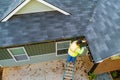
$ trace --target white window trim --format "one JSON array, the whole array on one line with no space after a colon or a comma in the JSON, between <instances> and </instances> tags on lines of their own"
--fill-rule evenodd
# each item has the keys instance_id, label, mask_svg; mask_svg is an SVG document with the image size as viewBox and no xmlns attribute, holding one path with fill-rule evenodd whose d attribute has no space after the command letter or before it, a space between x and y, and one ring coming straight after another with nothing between
<instances>
[{"instance_id":1,"label":"white window trim","mask_svg":"<svg viewBox=\"0 0 120 80\"><path fill-rule=\"evenodd\" d=\"M20 62L29 61L30 59L30 58L27 53L24 47L19 47L15 48L11 48L7 49L7 50L15 61L16 62ZM15 49L19 49L17 48L22 48L25 53L26 54L19 54L22 55L26 55L28 57L26 58L28 59L24 60L17 61L12 53L10 50ZM19 56L20 55L15 55L15 56Z\"/></svg>"},{"instance_id":2,"label":"white window trim","mask_svg":"<svg viewBox=\"0 0 120 80\"><path fill-rule=\"evenodd\" d=\"M71 14L67 12L55 6L54 6L51 4L43 0L37 0L37 1L42 3L43 4L52 8L66 15L70 15Z\"/></svg>"},{"instance_id":3,"label":"white window trim","mask_svg":"<svg viewBox=\"0 0 120 80\"><path fill-rule=\"evenodd\" d=\"M67 49L68 48L57 49L57 44L60 43L68 42L71 43L71 40L67 40L69 41L64 41L56 42L56 56L63 56L68 54L63 54L59 55L57 54L57 50Z\"/></svg>"}]
</instances>

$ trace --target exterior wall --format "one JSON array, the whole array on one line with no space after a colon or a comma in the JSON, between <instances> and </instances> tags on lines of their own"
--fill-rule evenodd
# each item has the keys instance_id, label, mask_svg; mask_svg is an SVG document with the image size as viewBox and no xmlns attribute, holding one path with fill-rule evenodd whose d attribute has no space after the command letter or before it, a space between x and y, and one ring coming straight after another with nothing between
<instances>
[{"instance_id":1,"label":"exterior wall","mask_svg":"<svg viewBox=\"0 0 120 80\"><path fill-rule=\"evenodd\" d=\"M56 51L55 47L55 43L51 42L52 43L43 43L39 44L29 45L20 46L20 47L24 47L27 52L28 56L32 56L46 54L55 53ZM8 59L12 59L11 55L8 53L7 48L3 49L0 49L0 60Z\"/></svg>"},{"instance_id":2,"label":"exterior wall","mask_svg":"<svg viewBox=\"0 0 120 80\"><path fill-rule=\"evenodd\" d=\"M7 50L8 49L10 48L8 48L0 49L0 57L1 61L0 59L0 65L5 67L8 66L17 66L27 64L35 63L40 62L53 60L60 59L66 59L67 55L64 55L56 56L56 42L47 42L49 43L44 43L32 44L21 46L19 47L24 47L27 53L30 58L31 59L27 61L15 62L15 61L11 56ZM17 47L12 47L15 48Z\"/></svg>"},{"instance_id":3,"label":"exterior wall","mask_svg":"<svg viewBox=\"0 0 120 80\"><path fill-rule=\"evenodd\" d=\"M109 59L106 60L100 63L97 67L94 72L96 74L105 73L103 72L108 72L120 69L120 59L113 60Z\"/></svg>"},{"instance_id":4,"label":"exterior wall","mask_svg":"<svg viewBox=\"0 0 120 80\"><path fill-rule=\"evenodd\" d=\"M66 59L67 57L67 55L60 56L56 56L56 53L50 53L52 54L48 54L40 55L32 56L30 57L30 61L18 62L16 62L12 59L0 60L0 65L4 66L2 67L14 66L18 66L23 65L36 63L49 61L62 59Z\"/></svg>"},{"instance_id":5,"label":"exterior wall","mask_svg":"<svg viewBox=\"0 0 120 80\"><path fill-rule=\"evenodd\" d=\"M90 70L94 64L91 60L90 61L89 55L87 55L83 57L86 64L86 67L89 72Z\"/></svg>"},{"instance_id":6,"label":"exterior wall","mask_svg":"<svg viewBox=\"0 0 120 80\"><path fill-rule=\"evenodd\" d=\"M32 0L20 10L15 14L23 14L28 13L41 12L49 11L53 11L55 10L41 3L36 0Z\"/></svg>"},{"instance_id":7,"label":"exterior wall","mask_svg":"<svg viewBox=\"0 0 120 80\"><path fill-rule=\"evenodd\" d=\"M0 60L9 59L13 58L11 56L6 49L0 49Z\"/></svg>"},{"instance_id":8,"label":"exterior wall","mask_svg":"<svg viewBox=\"0 0 120 80\"><path fill-rule=\"evenodd\" d=\"M7 49L9 48L4 49L0 49L0 65L5 66L16 66L25 64L29 64L43 61L47 61L57 59L63 58L61 55L60 57L55 55L57 54L55 53L56 51L55 42L51 42L49 43L42 43L38 44L28 45L21 46L19 47L24 47L27 53L30 58L30 60L28 61L15 62L15 61L8 52Z\"/></svg>"},{"instance_id":9,"label":"exterior wall","mask_svg":"<svg viewBox=\"0 0 120 80\"><path fill-rule=\"evenodd\" d=\"M0 65L5 67L6 66L17 66L25 64L29 64L33 63L46 61L53 60L62 59L66 59L67 57L67 55L63 54L62 54L58 56L56 56L56 42L63 41L63 42L66 41L71 41L69 40L73 41L79 38L77 37L78 38L74 38L62 40L57 41L56 39L56 41L46 42L41 43L29 44L18 46L19 47L24 47L30 59L31 60L25 61L16 62L13 58L12 58L10 54L7 50L8 49L10 48L8 48L0 49ZM66 42L65 44L60 45L64 47L65 45L66 47ZM12 46L13 48L17 48L14 46L14 47Z\"/></svg>"},{"instance_id":10,"label":"exterior wall","mask_svg":"<svg viewBox=\"0 0 120 80\"><path fill-rule=\"evenodd\" d=\"M46 54L55 53L56 51L55 47L56 49L55 44L56 43L52 42L50 43L44 43L32 45L28 45L24 46L29 56L39 55Z\"/></svg>"}]
</instances>

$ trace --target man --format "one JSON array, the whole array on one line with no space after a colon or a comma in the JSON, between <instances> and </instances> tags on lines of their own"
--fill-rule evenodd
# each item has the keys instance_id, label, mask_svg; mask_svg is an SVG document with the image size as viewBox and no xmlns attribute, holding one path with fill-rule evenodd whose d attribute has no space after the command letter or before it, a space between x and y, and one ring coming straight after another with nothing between
<instances>
[{"instance_id":1,"label":"man","mask_svg":"<svg viewBox=\"0 0 120 80\"><path fill-rule=\"evenodd\" d=\"M72 62L74 64L76 60L76 58L77 56L82 54L84 50L84 48L82 46L82 40L78 39L80 40L74 41L72 42L68 50L68 55L67 62Z\"/></svg>"}]
</instances>

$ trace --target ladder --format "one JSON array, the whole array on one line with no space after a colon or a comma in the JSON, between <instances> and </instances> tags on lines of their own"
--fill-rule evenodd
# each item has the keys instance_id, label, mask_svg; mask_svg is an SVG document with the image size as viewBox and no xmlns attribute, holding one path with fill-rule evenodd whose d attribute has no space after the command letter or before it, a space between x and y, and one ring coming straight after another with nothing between
<instances>
[{"instance_id":1,"label":"ladder","mask_svg":"<svg viewBox=\"0 0 120 80\"><path fill-rule=\"evenodd\" d=\"M66 64L63 76L63 80L74 80L74 70L75 64L67 62L66 63Z\"/></svg>"}]
</instances>

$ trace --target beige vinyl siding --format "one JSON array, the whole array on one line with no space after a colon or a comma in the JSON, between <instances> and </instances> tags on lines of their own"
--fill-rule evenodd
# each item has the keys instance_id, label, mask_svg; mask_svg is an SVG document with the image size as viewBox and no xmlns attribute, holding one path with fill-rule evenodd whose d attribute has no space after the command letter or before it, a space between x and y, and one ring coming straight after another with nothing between
<instances>
[{"instance_id":1,"label":"beige vinyl siding","mask_svg":"<svg viewBox=\"0 0 120 80\"><path fill-rule=\"evenodd\" d=\"M55 10L41 3L36 0L31 0L30 2L17 12L16 14L22 14L31 13L40 12L51 11L55 11Z\"/></svg>"},{"instance_id":2,"label":"beige vinyl siding","mask_svg":"<svg viewBox=\"0 0 120 80\"><path fill-rule=\"evenodd\" d=\"M6 49L0 49L0 60L8 59L12 59L11 55L10 55Z\"/></svg>"}]
</instances>

